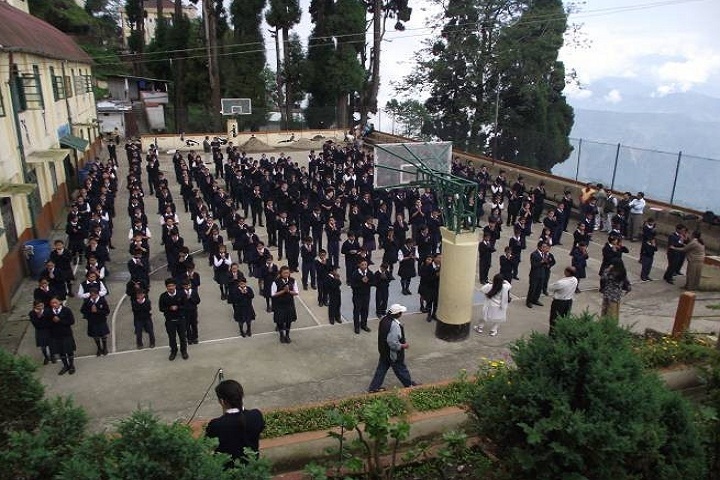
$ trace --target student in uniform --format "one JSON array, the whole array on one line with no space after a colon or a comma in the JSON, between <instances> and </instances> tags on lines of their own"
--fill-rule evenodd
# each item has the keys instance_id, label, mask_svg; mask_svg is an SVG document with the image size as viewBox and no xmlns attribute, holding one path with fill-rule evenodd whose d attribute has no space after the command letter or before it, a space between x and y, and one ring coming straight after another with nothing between
<instances>
[{"instance_id":1,"label":"student in uniform","mask_svg":"<svg viewBox=\"0 0 720 480\"><path fill-rule=\"evenodd\" d=\"M317 259L314 260L315 272L316 272L318 297L317 296L319 306L327 306L327 295L325 292L325 285L324 287L325 279L329 272L331 266L330 262L327 258L327 253L325 249L320 249Z\"/></svg>"},{"instance_id":2,"label":"student in uniform","mask_svg":"<svg viewBox=\"0 0 720 480\"><path fill-rule=\"evenodd\" d=\"M654 255L657 250L658 249L654 232L648 234L646 238L644 238L642 243L639 262L641 263L641 272L640 277L642 281L652 281L649 275L653 265Z\"/></svg>"},{"instance_id":3,"label":"student in uniform","mask_svg":"<svg viewBox=\"0 0 720 480\"><path fill-rule=\"evenodd\" d=\"M61 299L56 296L50 300L50 308L45 310L46 320L50 325L50 350L52 355L59 357L62 362L63 366L57 375L64 375L65 373L74 374L76 370L74 364L74 353L76 349L76 345L72 330L72 326L75 322L74 314L71 309L62 305Z\"/></svg>"},{"instance_id":4,"label":"student in uniform","mask_svg":"<svg viewBox=\"0 0 720 480\"><path fill-rule=\"evenodd\" d=\"M316 261L317 251L311 236L307 236L303 239L303 243L300 248L300 252L302 261L302 282L304 291L308 289L308 276L310 280L310 285L312 289L316 289L316 266L315 259Z\"/></svg>"},{"instance_id":5,"label":"student in uniform","mask_svg":"<svg viewBox=\"0 0 720 480\"><path fill-rule=\"evenodd\" d=\"M165 280L166 291L161 294L159 298L159 308L165 317L165 325L169 340L170 350L169 360L172 361L176 358L178 349L177 339L179 336L181 354L183 359L188 359L187 346L187 327L184 315L184 309L185 299L184 294L178 291L175 279L169 278Z\"/></svg>"},{"instance_id":6,"label":"student in uniform","mask_svg":"<svg viewBox=\"0 0 720 480\"><path fill-rule=\"evenodd\" d=\"M580 293L579 284L580 280L586 278L587 274L586 273L587 261L589 257L587 250L587 244L584 242L579 242L576 247L572 250L570 255L572 256L571 265L575 271L575 276L579 282L575 293Z\"/></svg>"},{"instance_id":7,"label":"student in uniform","mask_svg":"<svg viewBox=\"0 0 720 480\"><path fill-rule=\"evenodd\" d=\"M56 364L56 360L51 353L50 348L51 339L50 336L50 330L51 326L47 321L45 301L36 299L33 303L33 308L29 313L29 319L35 330L35 336L36 346L40 349L44 359L42 364L46 365L51 362Z\"/></svg>"},{"instance_id":8,"label":"student in uniform","mask_svg":"<svg viewBox=\"0 0 720 480\"><path fill-rule=\"evenodd\" d=\"M107 337L110 333L107 321L110 311L109 305L105 299L99 295L99 291L98 287L94 286L89 288L89 296L84 301L81 308L81 313L88 323L87 328L87 335L94 340L97 348L95 356L108 355L107 342Z\"/></svg>"},{"instance_id":9,"label":"student in uniform","mask_svg":"<svg viewBox=\"0 0 720 480\"><path fill-rule=\"evenodd\" d=\"M191 281L189 279L185 279L182 286L183 290L182 293L185 298L183 311L187 332L187 344L198 344L199 339L198 326L198 306L201 301L198 290L197 288L193 288Z\"/></svg>"},{"instance_id":10,"label":"student in uniform","mask_svg":"<svg viewBox=\"0 0 720 480\"><path fill-rule=\"evenodd\" d=\"M298 272L300 251L300 233L298 232L297 225L293 223L290 223L285 238L285 246L288 266L293 273Z\"/></svg>"},{"instance_id":11,"label":"student in uniform","mask_svg":"<svg viewBox=\"0 0 720 480\"><path fill-rule=\"evenodd\" d=\"M54 264L56 269L61 272L66 284L67 296L74 297L75 295L72 289L72 281L74 280L74 276L72 268L72 264L73 254L65 248L64 242L61 240L56 240L54 243L54 248L50 253L49 258Z\"/></svg>"},{"instance_id":12,"label":"student in uniform","mask_svg":"<svg viewBox=\"0 0 720 480\"><path fill-rule=\"evenodd\" d=\"M324 278L324 291L326 292L328 301L328 316L330 324L342 323L340 311L341 303L341 289L342 281L339 274L339 267L336 265L332 265Z\"/></svg>"},{"instance_id":13,"label":"student in uniform","mask_svg":"<svg viewBox=\"0 0 720 480\"><path fill-rule=\"evenodd\" d=\"M363 259L358 264L356 269L351 273L350 282L352 290L354 332L359 335L361 329L367 332L371 331L367 324L371 288L374 281L374 274L368 268L368 261Z\"/></svg>"},{"instance_id":14,"label":"student in uniform","mask_svg":"<svg viewBox=\"0 0 720 480\"><path fill-rule=\"evenodd\" d=\"M221 300L227 300L229 269L233 262L225 244L220 244L217 252L212 256L214 276L215 281L219 287L221 295Z\"/></svg>"},{"instance_id":15,"label":"student in uniform","mask_svg":"<svg viewBox=\"0 0 720 480\"><path fill-rule=\"evenodd\" d=\"M375 286L375 297L376 315L380 318L386 313L389 299L389 285L395 279L389 270L388 264L382 263L379 270L375 272L374 284Z\"/></svg>"},{"instance_id":16,"label":"student in uniform","mask_svg":"<svg viewBox=\"0 0 720 480\"><path fill-rule=\"evenodd\" d=\"M50 287L48 280L45 278L41 278L38 282L38 287L35 288L33 294L33 298L35 302L39 301L43 303L46 307L49 306L50 299L57 294Z\"/></svg>"},{"instance_id":17,"label":"student in uniform","mask_svg":"<svg viewBox=\"0 0 720 480\"><path fill-rule=\"evenodd\" d=\"M416 268L416 261L418 257L417 249L414 244L414 239L408 238L398 252L398 261L399 265L398 274L401 280L402 294L405 295L412 295L410 288L411 279L417 275Z\"/></svg>"},{"instance_id":18,"label":"student in uniform","mask_svg":"<svg viewBox=\"0 0 720 480\"><path fill-rule=\"evenodd\" d=\"M147 291L141 288L135 290L134 295L130 296L131 300L131 306L133 314L133 321L136 340L136 346L138 350L144 348L143 339L143 331L148 334L149 345L150 349L155 347L155 341L154 328L152 318L152 308L150 299L147 296Z\"/></svg>"},{"instance_id":19,"label":"student in uniform","mask_svg":"<svg viewBox=\"0 0 720 480\"><path fill-rule=\"evenodd\" d=\"M233 305L233 318L238 324L239 332L242 337L252 337L251 325L256 317L252 302L254 295L252 288L248 286L245 278L241 277L237 283L230 288L228 295L228 301Z\"/></svg>"},{"instance_id":20,"label":"student in uniform","mask_svg":"<svg viewBox=\"0 0 720 480\"><path fill-rule=\"evenodd\" d=\"M256 455L259 451L259 438L265 426L265 422L261 412L256 409L248 410L244 409L243 398L244 394L242 386L234 380L224 380L218 384L215 390L218 400L223 410L223 415L210 421L206 428L206 436L210 438L217 438L219 442L215 452L228 454L234 460L246 463L245 447L251 449ZM232 461L226 467L232 468Z\"/></svg>"},{"instance_id":21,"label":"student in uniform","mask_svg":"<svg viewBox=\"0 0 720 480\"><path fill-rule=\"evenodd\" d=\"M256 269L254 273L256 278L258 278L258 287L260 294L266 299L266 311L269 313L274 312L271 304L272 296L271 290L273 282L275 281L279 274L279 268L273 261L273 256L268 254L263 264Z\"/></svg>"},{"instance_id":22,"label":"student in uniform","mask_svg":"<svg viewBox=\"0 0 720 480\"><path fill-rule=\"evenodd\" d=\"M280 336L280 343L292 343L289 336L291 324L297 320L294 299L299 293L297 282L290 276L291 272L289 266L282 266L279 271L279 276L271 283L271 295L273 302L274 321Z\"/></svg>"}]
</instances>

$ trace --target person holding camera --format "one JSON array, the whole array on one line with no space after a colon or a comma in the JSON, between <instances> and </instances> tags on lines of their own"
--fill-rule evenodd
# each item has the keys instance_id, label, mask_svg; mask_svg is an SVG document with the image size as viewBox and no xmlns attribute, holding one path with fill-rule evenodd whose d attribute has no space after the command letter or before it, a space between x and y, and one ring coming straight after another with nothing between
<instances>
[{"instance_id":1,"label":"person holding camera","mask_svg":"<svg viewBox=\"0 0 720 480\"><path fill-rule=\"evenodd\" d=\"M259 451L259 438L265 427L265 420L259 409L246 410L243 403L244 393L242 385L234 380L223 380L216 386L215 390L219 403L223 410L223 415L213 419L207 425L205 435L210 438L217 438L219 442L215 452L229 454L233 461L238 460L243 463L247 463L246 449L251 449L256 456ZM225 468L233 467L233 462L229 462Z\"/></svg>"}]
</instances>

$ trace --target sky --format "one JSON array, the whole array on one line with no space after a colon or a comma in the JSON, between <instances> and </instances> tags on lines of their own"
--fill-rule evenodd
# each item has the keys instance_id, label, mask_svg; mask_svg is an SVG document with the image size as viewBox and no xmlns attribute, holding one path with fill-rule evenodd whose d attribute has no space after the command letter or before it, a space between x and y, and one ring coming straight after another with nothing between
<instances>
[{"instance_id":1,"label":"sky","mask_svg":"<svg viewBox=\"0 0 720 480\"><path fill-rule=\"evenodd\" d=\"M656 95L693 91L720 98L720 36L717 32L720 15L720 0L586 0L577 13L570 15L569 24L581 24L580 36L582 47L573 47L568 41L559 54L568 71L575 69L582 88L566 88L566 94L572 105L573 99L591 96L593 82L610 77L622 77L640 80ZM385 105L390 98L400 98L392 85L413 70L413 53L420 49L422 40L433 36L433 31L425 24L434 8L429 0L409 0L414 12L404 32L388 31L383 44L379 106ZM313 28L307 9L311 0L299 0L303 12L300 24L294 29L305 41ZM274 42L268 39L267 59L270 66L275 66ZM614 91L604 97L606 102L615 103L622 101L622 91ZM376 119L376 127L387 127L381 113Z\"/></svg>"}]
</instances>

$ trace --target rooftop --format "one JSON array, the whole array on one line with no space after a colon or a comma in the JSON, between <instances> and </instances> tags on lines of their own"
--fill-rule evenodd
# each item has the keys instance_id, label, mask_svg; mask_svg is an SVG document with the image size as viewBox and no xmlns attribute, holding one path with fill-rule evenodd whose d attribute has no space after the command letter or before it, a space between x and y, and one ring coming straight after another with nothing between
<instances>
[{"instance_id":1,"label":"rooftop","mask_svg":"<svg viewBox=\"0 0 720 480\"><path fill-rule=\"evenodd\" d=\"M7 3L0 1L0 45L0 51L29 53L56 59L76 61L89 64L93 63L91 57L76 44L73 39L51 25L38 18L11 6Z\"/></svg>"}]
</instances>

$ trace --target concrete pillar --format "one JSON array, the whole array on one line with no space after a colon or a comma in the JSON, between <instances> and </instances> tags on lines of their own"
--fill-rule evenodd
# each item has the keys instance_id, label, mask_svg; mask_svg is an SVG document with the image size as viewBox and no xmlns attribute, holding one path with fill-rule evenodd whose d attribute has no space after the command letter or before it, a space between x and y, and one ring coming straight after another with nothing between
<instances>
[{"instance_id":1,"label":"concrete pillar","mask_svg":"<svg viewBox=\"0 0 720 480\"><path fill-rule=\"evenodd\" d=\"M446 341L460 341L466 339L469 334L473 311L473 302L476 280L476 267L478 259L478 248L479 240L477 232L457 234L443 227L441 231L442 239L442 265L440 273L440 282L436 332L436 337Z\"/></svg>"},{"instance_id":2,"label":"concrete pillar","mask_svg":"<svg viewBox=\"0 0 720 480\"><path fill-rule=\"evenodd\" d=\"M232 118L227 121L227 136L228 140L233 142L234 145L237 145L237 143L234 139L238 134L238 122L236 118Z\"/></svg>"}]
</instances>

